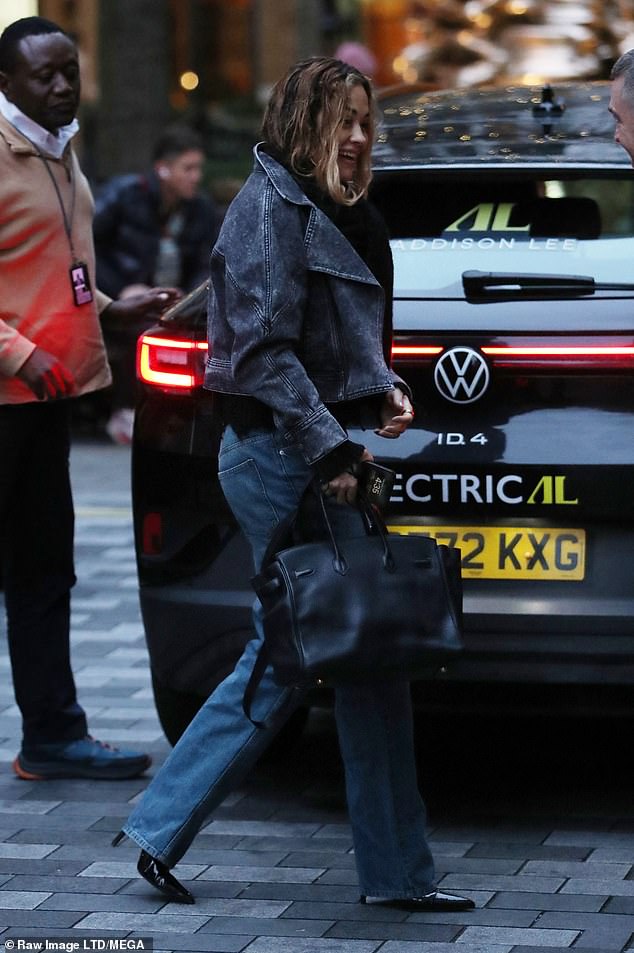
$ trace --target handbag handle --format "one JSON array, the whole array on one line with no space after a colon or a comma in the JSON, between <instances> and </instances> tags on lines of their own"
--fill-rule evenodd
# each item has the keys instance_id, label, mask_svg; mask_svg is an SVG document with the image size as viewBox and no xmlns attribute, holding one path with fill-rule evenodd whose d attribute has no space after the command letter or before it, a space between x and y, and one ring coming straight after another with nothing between
<instances>
[{"instance_id":1,"label":"handbag handle","mask_svg":"<svg viewBox=\"0 0 634 953\"><path fill-rule=\"evenodd\" d=\"M362 499L358 499L356 506L358 510L366 528L370 527L376 531L381 540L383 548L383 565L387 572L395 571L396 565L388 540L387 528L379 514L372 506ZM319 486L313 483L312 487L319 499L321 515L330 539L334 555L333 568L342 575L348 572L348 565L338 545L328 514L324 496Z\"/></svg>"},{"instance_id":2,"label":"handbag handle","mask_svg":"<svg viewBox=\"0 0 634 953\"><path fill-rule=\"evenodd\" d=\"M393 572L396 567L395 561L389 545L387 528L379 511L365 500L358 498L356 506L367 530L370 534L374 532L381 538L383 549L383 566L389 572ZM298 516L300 507L295 511L280 521L276 527L268 544L260 565L260 572L262 572L274 556L276 552L292 542L290 537ZM322 521L327 531L334 555L333 565L335 570L341 574L346 574L348 567L346 561L337 543L333 528L329 518L323 494L319 482L316 478L307 486L306 493L312 491L318 499Z\"/></svg>"}]
</instances>

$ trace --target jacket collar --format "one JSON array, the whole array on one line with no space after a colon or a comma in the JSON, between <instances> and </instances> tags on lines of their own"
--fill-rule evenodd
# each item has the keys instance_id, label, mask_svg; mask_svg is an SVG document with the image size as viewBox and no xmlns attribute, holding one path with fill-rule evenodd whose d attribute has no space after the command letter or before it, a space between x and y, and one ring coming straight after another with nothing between
<instances>
[{"instance_id":1,"label":"jacket collar","mask_svg":"<svg viewBox=\"0 0 634 953\"><path fill-rule=\"evenodd\" d=\"M263 171L282 198L291 203L314 209L316 214L311 219L310 233L307 244L307 259L310 268L345 278L356 280L366 284L380 285L366 264L342 233L326 214L313 204L287 169L262 149L263 143L259 143L254 149L255 164L254 172Z\"/></svg>"},{"instance_id":2,"label":"jacket collar","mask_svg":"<svg viewBox=\"0 0 634 953\"><path fill-rule=\"evenodd\" d=\"M260 166L282 198L294 204L312 206L313 204L304 193L297 182L284 166L262 149L265 143L258 143L254 148L254 167L256 172Z\"/></svg>"},{"instance_id":3,"label":"jacket collar","mask_svg":"<svg viewBox=\"0 0 634 953\"><path fill-rule=\"evenodd\" d=\"M38 148L24 135L19 132L1 113L0 115L0 137L5 140L11 152L18 154L39 156ZM67 143L62 158L63 162L68 154L69 147ZM46 158L54 159L55 157L49 154Z\"/></svg>"},{"instance_id":4,"label":"jacket collar","mask_svg":"<svg viewBox=\"0 0 634 953\"><path fill-rule=\"evenodd\" d=\"M0 134L5 141L12 152L37 155L35 147L22 135L15 128L11 123L0 114Z\"/></svg>"}]
</instances>

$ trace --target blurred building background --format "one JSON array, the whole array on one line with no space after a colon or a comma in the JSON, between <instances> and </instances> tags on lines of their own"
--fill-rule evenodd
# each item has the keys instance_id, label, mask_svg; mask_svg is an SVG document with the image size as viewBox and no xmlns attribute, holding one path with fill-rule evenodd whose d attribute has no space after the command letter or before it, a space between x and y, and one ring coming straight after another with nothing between
<instances>
[{"instance_id":1,"label":"blurred building background","mask_svg":"<svg viewBox=\"0 0 634 953\"><path fill-rule=\"evenodd\" d=\"M372 72L379 87L404 82L424 89L606 77L616 56L634 45L634 0L1 0L0 28L19 17L38 13L58 22L77 37L82 57L83 94L81 147L87 172L96 182L115 173L138 170L147 164L152 143L165 123L178 116L205 132L210 154L209 176L215 183L242 177L251 166L250 148L256 137L262 104L272 83L298 58L316 53L336 53L344 42L346 56Z\"/></svg>"}]
</instances>

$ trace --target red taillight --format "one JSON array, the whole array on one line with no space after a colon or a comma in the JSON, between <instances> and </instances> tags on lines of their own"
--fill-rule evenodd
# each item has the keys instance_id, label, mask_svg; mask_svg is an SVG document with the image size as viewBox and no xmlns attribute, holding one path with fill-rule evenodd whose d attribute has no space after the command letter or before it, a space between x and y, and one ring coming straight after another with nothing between
<instances>
[{"instance_id":1,"label":"red taillight","mask_svg":"<svg viewBox=\"0 0 634 953\"><path fill-rule=\"evenodd\" d=\"M622 344L567 345L560 344L518 345L486 345L481 348L482 353L491 359L494 366L500 367L578 369L604 370L629 368L634 367L634 345Z\"/></svg>"},{"instance_id":2,"label":"red taillight","mask_svg":"<svg viewBox=\"0 0 634 953\"><path fill-rule=\"evenodd\" d=\"M435 357L445 349L441 346L410 345L396 344L392 345L392 357L403 360L412 359L422 359Z\"/></svg>"},{"instance_id":3,"label":"red taillight","mask_svg":"<svg viewBox=\"0 0 634 953\"><path fill-rule=\"evenodd\" d=\"M161 513L157 512L145 513L142 524L142 553L149 556L154 555L158 555L162 552L163 544L163 526Z\"/></svg>"},{"instance_id":4,"label":"red taillight","mask_svg":"<svg viewBox=\"0 0 634 953\"><path fill-rule=\"evenodd\" d=\"M482 345L478 348L483 355L487 357L493 367L523 370L566 371L586 371L595 372L630 369L634 368L634 344L631 339L604 336L591 343L580 343L580 337L565 342L561 337L549 337L528 339L523 337L499 339L494 343ZM402 362L428 363L453 346L395 343L392 348L392 359ZM456 347L464 343L456 340Z\"/></svg>"},{"instance_id":5,"label":"red taillight","mask_svg":"<svg viewBox=\"0 0 634 953\"><path fill-rule=\"evenodd\" d=\"M137 346L137 378L147 384L165 388L190 389L202 385L204 376L205 357L208 347L207 342L186 340L144 334L139 339Z\"/></svg>"}]
</instances>

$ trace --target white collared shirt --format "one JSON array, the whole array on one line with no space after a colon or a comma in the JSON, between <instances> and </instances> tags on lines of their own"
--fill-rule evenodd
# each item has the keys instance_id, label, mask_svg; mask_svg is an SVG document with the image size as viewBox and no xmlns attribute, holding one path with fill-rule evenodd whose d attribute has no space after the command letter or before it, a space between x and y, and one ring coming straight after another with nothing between
<instances>
[{"instance_id":1,"label":"white collared shirt","mask_svg":"<svg viewBox=\"0 0 634 953\"><path fill-rule=\"evenodd\" d=\"M56 133L49 132L25 114L0 91L0 112L9 123L23 135L44 154L57 159L61 157L68 143L79 130L79 124L77 119L66 125L59 128Z\"/></svg>"}]
</instances>

